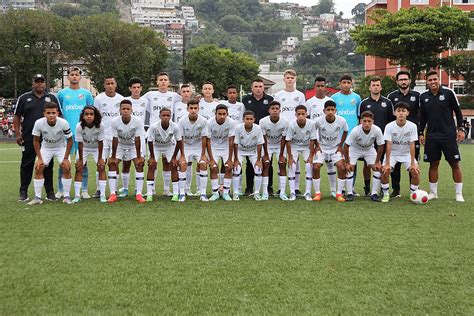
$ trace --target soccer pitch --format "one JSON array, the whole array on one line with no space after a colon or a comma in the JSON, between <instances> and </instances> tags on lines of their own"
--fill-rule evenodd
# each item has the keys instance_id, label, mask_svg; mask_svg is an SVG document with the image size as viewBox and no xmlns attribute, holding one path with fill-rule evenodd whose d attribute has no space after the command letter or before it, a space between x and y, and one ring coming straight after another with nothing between
<instances>
[{"instance_id":1,"label":"soccer pitch","mask_svg":"<svg viewBox=\"0 0 474 316\"><path fill-rule=\"evenodd\" d=\"M407 173L402 175L402 197L385 204L371 202L361 196L351 203L338 203L329 197L326 173L322 172L323 201L310 203L300 198L294 202L284 202L274 198L266 202L258 202L246 197L234 202L201 202L191 197L184 203L174 203L159 195L152 204L139 205L131 197L111 205L89 200L71 206L55 201L32 207L18 202L20 148L14 144L0 144L1 197L0 224L0 314L341 314L474 314L474 210L472 196L474 184L474 146L462 145L465 203L456 203L450 170L446 162L442 162L438 199L420 207L409 202ZM427 164L421 162L422 174L421 189L427 190ZM356 191L362 191L362 175L359 171ZM91 175L91 193L95 185ZM279 183L275 177L274 188Z\"/></svg>"}]
</instances>

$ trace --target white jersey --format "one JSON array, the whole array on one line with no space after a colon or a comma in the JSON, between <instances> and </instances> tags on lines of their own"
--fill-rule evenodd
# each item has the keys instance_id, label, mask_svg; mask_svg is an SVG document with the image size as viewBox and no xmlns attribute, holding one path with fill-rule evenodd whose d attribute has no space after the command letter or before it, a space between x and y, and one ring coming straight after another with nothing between
<instances>
[{"instance_id":1,"label":"white jersey","mask_svg":"<svg viewBox=\"0 0 474 316\"><path fill-rule=\"evenodd\" d=\"M199 114L196 121L192 122L189 119L189 115L182 117L178 124L184 145L192 147L197 147L201 148L202 144L202 137L208 137L207 120Z\"/></svg>"},{"instance_id":2,"label":"white jersey","mask_svg":"<svg viewBox=\"0 0 474 316\"><path fill-rule=\"evenodd\" d=\"M94 126L90 127L85 126L84 128L82 127L80 121L76 126L75 141L79 143L79 142L83 142L83 148L88 149L94 149L94 150L98 148L98 142L104 140L105 129L103 123L100 123L99 127Z\"/></svg>"},{"instance_id":3,"label":"white jersey","mask_svg":"<svg viewBox=\"0 0 474 316\"><path fill-rule=\"evenodd\" d=\"M202 98L199 103L199 115L203 116L206 120L208 120L213 117L215 116L216 108L219 103L219 101L213 100L212 102L208 102L203 99L205 98Z\"/></svg>"},{"instance_id":4,"label":"white jersey","mask_svg":"<svg viewBox=\"0 0 474 316\"><path fill-rule=\"evenodd\" d=\"M110 127L113 119L120 116L120 103L124 98L121 94L116 93L114 97L108 97L105 93L101 93L94 99L94 106L98 109L102 116L102 122L104 126L105 130L105 139L112 140L112 135Z\"/></svg>"},{"instance_id":5,"label":"white jersey","mask_svg":"<svg viewBox=\"0 0 474 316\"><path fill-rule=\"evenodd\" d=\"M46 118L44 117L37 120L34 125L32 133L33 136L37 136L42 138L41 147L45 149L61 149L65 147L66 143L65 138L69 138L72 137L70 126L66 120L58 117L56 118L56 122L54 126L49 125Z\"/></svg>"},{"instance_id":6,"label":"white jersey","mask_svg":"<svg viewBox=\"0 0 474 316\"><path fill-rule=\"evenodd\" d=\"M221 101L221 103L227 106L228 108L228 114L229 118L230 118L236 122L243 122L243 114L245 111L245 107L243 103L239 102L233 103L231 103L227 100Z\"/></svg>"},{"instance_id":7,"label":"white jersey","mask_svg":"<svg viewBox=\"0 0 474 316\"><path fill-rule=\"evenodd\" d=\"M113 137L117 137L120 145L128 147L135 147L135 138L142 136L143 126L141 122L137 117L131 116L131 120L126 124L122 121L122 117L118 117L113 120L111 124L111 128Z\"/></svg>"},{"instance_id":8,"label":"white jersey","mask_svg":"<svg viewBox=\"0 0 474 316\"><path fill-rule=\"evenodd\" d=\"M315 129L314 122L308 119L307 119L304 127L299 126L296 120L291 121L288 126L286 137L285 140L291 142L292 148L294 147L298 149L309 149L310 141L317 139L317 134Z\"/></svg>"},{"instance_id":9,"label":"white jersey","mask_svg":"<svg viewBox=\"0 0 474 316\"><path fill-rule=\"evenodd\" d=\"M374 124L373 124L369 132L367 133L363 130L362 125L358 125L351 131L346 140L345 143L351 147L351 148L360 152L364 152L368 150L368 149L372 150L374 148L374 144L381 145L385 144L383 134L380 128Z\"/></svg>"},{"instance_id":10,"label":"white jersey","mask_svg":"<svg viewBox=\"0 0 474 316\"><path fill-rule=\"evenodd\" d=\"M287 132L289 124L287 120L282 117L275 123L271 121L270 116L266 116L259 121L259 125L261 128L264 136L266 136L267 146L270 147L280 148L281 141L282 137L286 137Z\"/></svg>"},{"instance_id":11,"label":"white jersey","mask_svg":"<svg viewBox=\"0 0 474 316\"><path fill-rule=\"evenodd\" d=\"M284 118L289 122L295 119L295 108L299 105L305 105L305 97L303 93L297 90L290 92L283 90L275 93L274 100L280 102L281 106L281 112L280 116Z\"/></svg>"},{"instance_id":12,"label":"white jersey","mask_svg":"<svg viewBox=\"0 0 474 316\"><path fill-rule=\"evenodd\" d=\"M327 121L326 116L318 117L314 122L315 124L315 128L318 133L318 141L322 152L327 153L333 153L337 151L337 148L341 140L343 132L348 132L348 125L346 121L343 117L336 115L334 122L330 123Z\"/></svg>"},{"instance_id":13,"label":"white jersey","mask_svg":"<svg viewBox=\"0 0 474 316\"><path fill-rule=\"evenodd\" d=\"M182 102L183 101L179 101L174 103L172 111L173 111L173 122L178 123L181 118L188 115L187 106L187 104Z\"/></svg>"},{"instance_id":14,"label":"white jersey","mask_svg":"<svg viewBox=\"0 0 474 316\"><path fill-rule=\"evenodd\" d=\"M145 126L145 119L149 101L146 98L142 97L138 98L140 99L135 99L130 96L131 97L127 97L124 99L130 100L132 103L132 113L135 117L139 118L142 123L143 126Z\"/></svg>"},{"instance_id":15,"label":"white jersey","mask_svg":"<svg viewBox=\"0 0 474 316\"><path fill-rule=\"evenodd\" d=\"M148 91L143 97L147 99L149 103L147 111L149 112L150 116L150 122L149 120L150 125L160 120L159 114L162 108L168 108L173 112L173 106L176 102L181 101L181 96L174 92L170 91L165 92L155 91Z\"/></svg>"},{"instance_id":16,"label":"white jersey","mask_svg":"<svg viewBox=\"0 0 474 316\"><path fill-rule=\"evenodd\" d=\"M264 145L264 139L262 130L259 125L254 124L250 132L246 131L244 123L237 124L235 131L235 136L234 143L238 145L239 152L240 156L243 153L247 153L257 154L257 145Z\"/></svg>"},{"instance_id":17,"label":"white jersey","mask_svg":"<svg viewBox=\"0 0 474 316\"><path fill-rule=\"evenodd\" d=\"M306 101L306 107L308 110L308 114L309 112L310 119L314 120L319 117L325 115L324 112L324 105L328 100L332 100L331 98L326 96L322 99L318 98L315 96L312 97Z\"/></svg>"},{"instance_id":18,"label":"white jersey","mask_svg":"<svg viewBox=\"0 0 474 316\"><path fill-rule=\"evenodd\" d=\"M384 140L392 142L391 151L391 156L403 156L410 155L410 143L414 141L418 140L417 125L410 121L406 121L405 125L399 126L396 121L392 121L386 125L384 133Z\"/></svg>"},{"instance_id":19,"label":"white jersey","mask_svg":"<svg viewBox=\"0 0 474 316\"><path fill-rule=\"evenodd\" d=\"M147 135L148 142L153 142L154 146L162 148L172 146L174 147L177 141L181 141L182 139L181 133L177 123L169 122L169 125L167 129L162 128L161 120L152 124L148 130Z\"/></svg>"},{"instance_id":20,"label":"white jersey","mask_svg":"<svg viewBox=\"0 0 474 316\"><path fill-rule=\"evenodd\" d=\"M208 133L208 137L211 142L211 149L220 149L225 150L229 148L229 138L235 136L235 121L227 117L223 124L218 124L215 117L212 118L207 121Z\"/></svg>"}]
</instances>

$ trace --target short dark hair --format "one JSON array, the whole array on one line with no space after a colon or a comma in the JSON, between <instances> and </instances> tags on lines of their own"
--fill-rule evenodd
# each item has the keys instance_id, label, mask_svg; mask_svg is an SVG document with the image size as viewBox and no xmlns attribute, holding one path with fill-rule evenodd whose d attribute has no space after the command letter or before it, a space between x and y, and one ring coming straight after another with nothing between
<instances>
[{"instance_id":1,"label":"short dark hair","mask_svg":"<svg viewBox=\"0 0 474 316\"><path fill-rule=\"evenodd\" d=\"M203 86L207 84L212 86L213 87L214 87L213 83L209 81L204 81L201 86L201 90Z\"/></svg>"},{"instance_id":2,"label":"short dark hair","mask_svg":"<svg viewBox=\"0 0 474 316\"><path fill-rule=\"evenodd\" d=\"M322 77L323 76L319 76L315 78L314 82L319 82L317 81L322 82L326 82L326 78Z\"/></svg>"},{"instance_id":3,"label":"short dark hair","mask_svg":"<svg viewBox=\"0 0 474 316\"><path fill-rule=\"evenodd\" d=\"M169 79L169 74L166 72L160 72L156 75L156 79L158 79L159 76L167 76Z\"/></svg>"},{"instance_id":4,"label":"short dark hair","mask_svg":"<svg viewBox=\"0 0 474 316\"><path fill-rule=\"evenodd\" d=\"M132 102L130 100L126 99L125 99L120 102L120 107L121 109L122 105L130 105L132 108Z\"/></svg>"},{"instance_id":5,"label":"short dark hair","mask_svg":"<svg viewBox=\"0 0 474 316\"><path fill-rule=\"evenodd\" d=\"M250 115L254 117L255 117L255 113L251 110L245 110L243 114L243 117Z\"/></svg>"},{"instance_id":6,"label":"short dark hair","mask_svg":"<svg viewBox=\"0 0 474 316\"><path fill-rule=\"evenodd\" d=\"M425 77L426 79L430 76L434 75L438 76L439 79L439 76L438 72L434 70L430 70L430 71L426 73Z\"/></svg>"},{"instance_id":7,"label":"short dark hair","mask_svg":"<svg viewBox=\"0 0 474 316\"><path fill-rule=\"evenodd\" d=\"M190 88L190 85L188 84L182 84L180 88L180 89L185 88Z\"/></svg>"},{"instance_id":8,"label":"short dark hair","mask_svg":"<svg viewBox=\"0 0 474 316\"><path fill-rule=\"evenodd\" d=\"M137 83L141 85L142 85L142 80L140 78L136 77L133 77L129 80L128 85L130 88L133 84L137 84Z\"/></svg>"},{"instance_id":9,"label":"short dark hair","mask_svg":"<svg viewBox=\"0 0 474 316\"><path fill-rule=\"evenodd\" d=\"M268 107L271 108L273 106L279 106L277 107L281 108L281 103L277 101L273 100L275 101L272 101L270 102Z\"/></svg>"},{"instance_id":10,"label":"short dark hair","mask_svg":"<svg viewBox=\"0 0 474 316\"><path fill-rule=\"evenodd\" d=\"M295 112L295 113L299 110L305 110L303 111L307 112L307 109L305 105L298 105L297 107L296 105Z\"/></svg>"},{"instance_id":11,"label":"short dark hair","mask_svg":"<svg viewBox=\"0 0 474 316\"><path fill-rule=\"evenodd\" d=\"M229 89L234 89L238 90L237 86L232 84L230 85L228 85L226 89L227 92Z\"/></svg>"},{"instance_id":12,"label":"short dark hair","mask_svg":"<svg viewBox=\"0 0 474 316\"><path fill-rule=\"evenodd\" d=\"M114 79L115 82L117 82L116 77L114 75L110 74L109 75L105 75L104 78L103 82L104 80L104 82L108 79Z\"/></svg>"},{"instance_id":13,"label":"short dark hair","mask_svg":"<svg viewBox=\"0 0 474 316\"><path fill-rule=\"evenodd\" d=\"M59 112L59 107L57 103L50 101L52 102L45 102L44 106L44 110L49 109L57 109Z\"/></svg>"},{"instance_id":14,"label":"short dark hair","mask_svg":"<svg viewBox=\"0 0 474 316\"><path fill-rule=\"evenodd\" d=\"M227 113L228 111L228 107L224 104L218 104L216 107L215 113L216 111L216 114L218 110L226 110Z\"/></svg>"},{"instance_id":15,"label":"short dark hair","mask_svg":"<svg viewBox=\"0 0 474 316\"><path fill-rule=\"evenodd\" d=\"M329 108L327 107L332 107L336 108L336 102L335 102L332 100L327 100L324 105L324 109Z\"/></svg>"},{"instance_id":16,"label":"short dark hair","mask_svg":"<svg viewBox=\"0 0 474 316\"><path fill-rule=\"evenodd\" d=\"M404 108L409 111L410 109L410 108L409 104L403 101L399 101L401 102L396 103L394 107L394 111L398 109L399 108Z\"/></svg>"},{"instance_id":17,"label":"short dark hair","mask_svg":"<svg viewBox=\"0 0 474 316\"><path fill-rule=\"evenodd\" d=\"M339 82L343 82L341 81L346 80L352 81L353 79L351 75L345 74L344 76L343 74L340 78Z\"/></svg>"},{"instance_id":18,"label":"short dark hair","mask_svg":"<svg viewBox=\"0 0 474 316\"><path fill-rule=\"evenodd\" d=\"M405 70L402 70L398 72L397 73L395 77L397 81L399 77L401 75L407 75L410 80L411 78L411 76L409 72Z\"/></svg>"},{"instance_id":19,"label":"short dark hair","mask_svg":"<svg viewBox=\"0 0 474 316\"><path fill-rule=\"evenodd\" d=\"M367 111L362 112L362 114L360 116L361 119L365 117L370 117L368 118L374 119L374 115L372 111L367 110Z\"/></svg>"},{"instance_id":20,"label":"short dark hair","mask_svg":"<svg viewBox=\"0 0 474 316\"><path fill-rule=\"evenodd\" d=\"M260 78L255 78L252 82L252 83L257 82L263 83L263 80Z\"/></svg>"},{"instance_id":21,"label":"short dark hair","mask_svg":"<svg viewBox=\"0 0 474 316\"><path fill-rule=\"evenodd\" d=\"M159 112L160 116L162 112L166 111L170 112L170 115L172 113L171 109L167 107L162 107Z\"/></svg>"},{"instance_id":22,"label":"short dark hair","mask_svg":"<svg viewBox=\"0 0 474 316\"><path fill-rule=\"evenodd\" d=\"M381 77L379 76L372 76L369 81L370 83L380 81L381 83Z\"/></svg>"},{"instance_id":23,"label":"short dark hair","mask_svg":"<svg viewBox=\"0 0 474 316\"><path fill-rule=\"evenodd\" d=\"M199 101L195 99L192 99L187 102L187 107L189 107L191 105L199 105Z\"/></svg>"}]
</instances>

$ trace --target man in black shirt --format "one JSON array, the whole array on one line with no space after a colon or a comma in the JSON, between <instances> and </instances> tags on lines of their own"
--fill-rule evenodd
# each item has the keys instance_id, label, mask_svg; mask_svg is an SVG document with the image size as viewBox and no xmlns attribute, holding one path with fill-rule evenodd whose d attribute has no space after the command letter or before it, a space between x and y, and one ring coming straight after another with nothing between
<instances>
[{"instance_id":1,"label":"man in black shirt","mask_svg":"<svg viewBox=\"0 0 474 316\"><path fill-rule=\"evenodd\" d=\"M273 97L272 97L264 93L264 84L262 79L257 78L253 80L251 89L252 93L247 95L242 98L242 102L244 105L246 110L250 110L254 112L255 116L255 124L259 124L259 120L269 115L269 104L273 101ZM253 167L247 158L246 171L246 188L245 193L249 195L253 193L254 179L254 172ZM273 181L272 177L269 177L269 181L268 188L269 194L273 193L272 187ZM272 165L270 165L269 174L273 174L273 170Z\"/></svg>"},{"instance_id":2,"label":"man in black shirt","mask_svg":"<svg viewBox=\"0 0 474 316\"><path fill-rule=\"evenodd\" d=\"M391 101L394 106L399 102L404 102L408 104L410 108L409 111L408 120L414 123L418 126L419 124L419 101L420 93L410 89L411 83L411 77L409 72L403 70L396 73L396 81L398 89L392 92L387 96ZM392 190L391 197L400 197L400 173L401 163L397 163L394 168L391 174L393 192ZM420 144L417 140L415 143L415 159L419 161Z\"/></svg>"},{"instance_id":3,"label":"man in black shirt","mask_svg":"<svg viewBox=\"0 0 474 316\"><path fill-rule=\"evenodd\" d=\"M393 106L391 101L387 98L381 95L382 90L381 77L375 76L370 79L369 92L370 90L370 96L362 101L359 107L359 111L358 116L365 111L371 111L374 115L374 124L377 125L384 133L385 126L395 119L393 112ZM371 170L365 162L363 171L364 177L364 185L365 196L369 195L370 189L370 182ZM372 188L372 191L370 195L372 201L378 201L378 196L377 194L378 188ZM383 162L383 155L382 160Z\"/></svg>"},{"instance_id":4,"label":"man in black shirt","mask_svg":"<svg viewBox=\"0 0 474 316\"><path fill-rule=\"evenodd\" d=\"M424 155L424 161L430 162L429 175L429 183L430 189L429 198L434 199L438 198L437 188L439 175L438 169L442 153L450 165L452 170L453 179L455 183L455 197L457 202L464 202L462 191L462 171L459 163L461 158L457 142L463 142L465 135L462 125L463 119L459 104L455 94L451 89L444 87L440 85L439 77L437 71L430 71L426 75L428 90L420 95L420 119L419 140L421 144L425 146ZM453 111L456 116L456 124L453 118Z\"/></svg>"},{"instance_id":5,"label":"man in black shirt","mask_svg":"<svg viewBox=\"0 0 474 316\"><path fill-rule=\"evenodd\" d=\"M33 140L32 131L36 120L43 117L44 106L45 102L52 102L59 103L56 97L45 90L45 78L42 74L38 74L33 77L32 91L25 93L18 98L15 108L14 122L13 122L16 134L16 141L18 145L22 146L22 156L20 168L20 177L19 202L28 202L28 188L31 182L36 155L33 145ZM55 200L52 175L53 171L53 160L44 170L45 183L44 184L47 195L47 200Z\"/></svg>"}]
</instances>

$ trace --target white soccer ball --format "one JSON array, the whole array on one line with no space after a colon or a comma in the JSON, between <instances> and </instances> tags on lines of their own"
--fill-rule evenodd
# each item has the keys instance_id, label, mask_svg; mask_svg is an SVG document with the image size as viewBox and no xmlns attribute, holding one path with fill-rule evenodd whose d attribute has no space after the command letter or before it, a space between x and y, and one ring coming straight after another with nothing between
<instances>
[{"instance_id":1,"label":"white soccer ball","mask_svg":"<svg viewBox=\"0 0 474 316\"><path fill-rule=\"evenodd\" d=\"M421 204L419 205L425 204L427 203L429 199L428 194L426 191L422 190L416 190L416 191L410 194L410 200L415 204Z\"/></svg>"}]
</instances>

